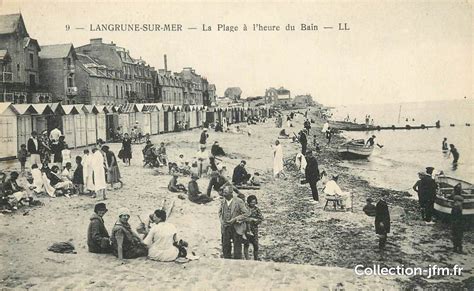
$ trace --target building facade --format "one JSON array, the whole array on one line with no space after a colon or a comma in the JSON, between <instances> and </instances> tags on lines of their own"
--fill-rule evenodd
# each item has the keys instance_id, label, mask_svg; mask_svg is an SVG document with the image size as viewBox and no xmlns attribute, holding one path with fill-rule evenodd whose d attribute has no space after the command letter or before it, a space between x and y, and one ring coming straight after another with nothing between
<instances>
[{"instance_id":1,"label":"building facade","mask_svg":"<svg viewBox=\"0 0 474 291\"><path fill-rule=\"evenodd\" d=\"M127 100L124 89L125 87L124 80L117 76L117 70L112 69L103 64L99 63L99 60L93 58L87 55L79 54L78 52L77 57L78 59L76 69L76 84L78 89L78 93L76 99L76 103L87 104L112 105L117 104L123 104L127 102Z\"/></svg>"},{"instance_id":2,"label":"building facade","mask_svg":"<svg viewBox=\"0 0 474 291\"><path fill-rule=\"evenodd\" d=\"M59 44L53 45L41 46L39 66L40 68L40 82L52 93L52 102L60 102L63 104L76 104L77 102L76 97L78 93L75 78L77 57L74 48L72 44Z\"/></svg>"},{"instance_id":3,"label":"building facade","mask_svg":"<svg viewBox=\"0 0 474 291\"><path fill-rule=\"evenodd\" d=\"M2 75L0 79L0 102L28 103L51 102L51 95L45 87L40 85L39 70L39 53L41 49L37 41L29 36L21 14L13 14L9 15L0 15L0 49L2 57Z\"/></svg>"},{"instance_id":4,"label":"building facade","mask_svg":"<svg viewBox=\"0 0 474 291\"><path fill-rule=\"evenodd\" d=\"M178 105L182 105L186 104L184 97L184 86L182 81L179 75L173 74L169 71L165 71L164 69L160 69L155 75L154 82L154 88L156 96L157 102L162 102L162 103Z\"/></svg>"},{"instance_id":5,"label":"building facade","mask_svg":"<svg viewBox=\"0 0 474 291\"><path fill-rule=\"evenodd\" d=\"M280 105L289 105L291 102L291 94L290 90L286 89L283 87L278 88L278 89L271 87L272 88L268 88L265 92L265 103L268 104L272 104L277 106Z\"/></svg>"},{"instance_id":6,"label":"building facade","mask_svg":"<svg viewBox=\"0 0 474 291\"><path fill-rule=\"evenodd\" d=\"M153 91L153 78L152 74L153 68L146 64L146 62L140 59L133 59L127 49L120 47L113 43L104 43L100 37L95 39L91 39L89 44L76 48L77 52L91 57L107 67L111 71L115 78L123 80L123 88L119 88L118 91L123 91L125 97L128 102L134 102L138 103L143 102L151 102L155 101Z\"/></svg>"},{"instance_id":7,"label":"building facade","mask_svg":"<svg viewBox=\"0 0 474 291\"><path fill-rule=\"evenodd\" d=\"M184 100L184 104L195 105L204 105L202 85L202 80L201 76L196 73L195 70L190 67L185 67L179 74L183 82Z\"/></svg>"}]
</instances>

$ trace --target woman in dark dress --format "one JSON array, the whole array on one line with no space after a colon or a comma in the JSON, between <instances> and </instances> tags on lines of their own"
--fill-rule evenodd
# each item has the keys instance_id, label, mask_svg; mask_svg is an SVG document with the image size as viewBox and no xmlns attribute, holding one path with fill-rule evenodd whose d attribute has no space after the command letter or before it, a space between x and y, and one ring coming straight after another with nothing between
<instances>
[{"instance_id":1,"label":"woman in dark dress","mask_svg":"<svg viewBox=\"0 0 474 291\"><path fill-rule=\"evenodd\" d=\"M50 141L48 137L46 130L38 139L39 143L38 147L39 149L41 163L44 164L44 163L49 164L51 161L51 154Z\"/></svg>"},{"instance_id":2,"label":"woman in dark dress","mask_svg":"<svg viewBox=\"0 0 474 291\"><path fill-rule=\"evenodd\" d=\"M114 153L110 150L108 146L104 145L102 149L106 156L106 161L108 170L107 173L107 183L111 184L112 188L114 184L119 183L121 183L120 184L122 188L123 183L120 179L121 177L116 157Z\"/></svg>"},{"instance_id":3,"label":"woman in dark dress","mask_svg":"<svg viewBox=\"0 0 474 291\"><path fill-rule=\"evenodd\" d=\"M132 156L132 145L131 147L132 141L130 137L129 137L128 133L125 133L122 142L122 157L123 161L127 166L127 163L130 167Z\"/></svg>"},{"instance_id":4,"label":"woman in dark dress","mask_svg":"<svg viewBox=\"0 0 474 291\"><path fill-rule=\"evenodd\" d=\"M51 144L51 150L54 155L53 162L54 164L58 166L61 171L62 169L62 164L63 160L62 151L65 147L64 136L61 136L57 142Z\"/></svg>"}]
</instances>

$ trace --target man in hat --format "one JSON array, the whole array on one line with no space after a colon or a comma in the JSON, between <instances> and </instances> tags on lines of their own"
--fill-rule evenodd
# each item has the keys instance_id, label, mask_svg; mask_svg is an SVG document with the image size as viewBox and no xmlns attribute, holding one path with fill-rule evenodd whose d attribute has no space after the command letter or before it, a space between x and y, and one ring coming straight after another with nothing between
<instances>
[{"instance_id":1,"label":"man in hat","mask_svg":"<svg viewBox=\"0 0 474 291\"><path fill-rule=\"evenodd\" d=\"M306 155L307 144L308 140L307 139L307 129L304 129L300 131L299 137L299 141L302 147L301 153L304 155L305 153Z\"/></svg>"},{"instance_id":2,"label":"man in hat","mask_svg":"<svg viewBox=\"0 0 474 291\"><path fill-rule=\"evenodd\" d=\"M211 154L214 156L225 156L225 153L223 149L219 144L218 141L215 141L211 148Z\"/></svg>"},{"instance_id":3,"label":"man in hat","mask_svg":"<svg viewBox=\"0 0 474 291\"><path fill-rule=\"evenodd\" d=\"M31 131L31 136L28 140L27 145L27 149L31 156L30 158L31 164L32 165L37 164L39 168L42 165L40 157L40 147L39 149L40 144L38 140L38 135L36 131Z\"/></svg>"},{"instance_id":4,"label":"man in hat","mask_svg":"<svg viewBox=\"0 0 474 291\"><path fill-rule=\"evenodd\" d=\"M376 137L377 136L373 135L367 140L366 145L367 146L374 146L375 142L376 141L374 141ZM377 143L376 145L380 148L381 148L384 146Z\"/></svg>"},{"instance_id":5,"label":"man in hat","mask_svg":"<svg viewBox=\"0 0 474 291\"><path fill-rule=\"evenodd\" d=\"M232 243L234 251L233 258L236 259L242 259L242 236L237 232L243 227L243 221L249 217L250 213L243 200L238 198L233 198L233 191L231 187L226 187L223 194L225 199L222 202L219 211L219 217L221 224L221 232L223 257L226 259L232 259Z\"/></svg>"},{"instance_id":6,"label":"man in hat","mask_svg":"<svg viewBox=\"0 0 474 291\"><path fill-rule=\"evenodd\" d=\"M385 247L387 239L387 234L390 233L390 223L391 225L389 210L386 201L387 195L388 197L388 192L384 191L381 195L380 199L376 205L375 218L375 230L377 235L379 235L379 250L383 250Z\"/></svg>"},{"instance_id":7,"label":"man in hat","mask_svg":"<svg viewBox=\"0 0 474 291\"><path fill-rule=\"evenodd\" d=\"M192 202L199 204L205 204L210 202L214 200L209 196L205 194L202 194L196 181L200 178L196 175L192 173L191 180L188 184L188 199Z\"/></svg>"},{"instance_id":8,"label":"man in hat","mask_svg":"<svg viewBox=\"0 0 474 291\"><path fill-rule=\"evenodd\" d=\"M96 253L111 253L111 249L108 232L105 227L103 217L108 210L105 203L97 203L94 208L94 212L91 217L87 233L87 241L89 252Z\"/></svg>"},{"instance_id":9,"label":"man in hat","mask_svg":"<svg viewBox=\"0 0 474 291\"><path fill-rule=\"evenodd\" d=\"M305 170L305 177L310 186L314 203L319 203L319 195L317 187L317 183L320 179L320 175L318 163L311 150L307 150L305 158L307 163Z\"/></svg>"},{"instance_id":10,"label":"man in hat","mask_svg":"<svg viewBox=\"0 0 474 291\"><path fill-rule=\"evenodd\" d=\"M247 171L245 168L246 162L245 160L242 160L239 165L237 165L234 169L232 178L232 182L236 185L240 185L245 184L250 180L251 176Z\"/></svg>"},{"instance_id":11,"label":"man in hat","mask_svg":"<svg viewBox=\"0 0 474 291\"><path fill-rule=\"evenodd\" d=\"M421 211L421 215L426 224L435 224L432 221L432 217L434 206L434 202L436 195L437 185L435 181L431 176L434 168L429 167L425 169L430 173L422 171L418 172L419 179L413 187L413 190L418 193L418 198Z\"/></svg>"}]
</instances>

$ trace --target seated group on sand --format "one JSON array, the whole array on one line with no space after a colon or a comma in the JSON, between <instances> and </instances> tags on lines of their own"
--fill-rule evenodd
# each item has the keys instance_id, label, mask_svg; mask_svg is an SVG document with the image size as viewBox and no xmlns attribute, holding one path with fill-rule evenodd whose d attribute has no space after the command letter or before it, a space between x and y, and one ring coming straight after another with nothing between
<instances>
[{"instance_id":1,"label":"seated group on sand","mask_svg":"<svg viewBox=\"0 0 474 291\"><path fill-rule=\"evenodd\" d=\"M99 203L95 205L94 212L91 216L87 234L87 241L89 252L96 253L110 253L121 259L131 259L141 257L147 257L154 260L167 262L176 260L177 258L186 257L187 253L186 249L187 243L177 238L177 230L175 226L167 221L167 214L165 210L161 209L156 210L150 215L148 225L142 222L135 232L132 228L129 223L131 212L126 208L119 209L118 214L118 219L114 225L110 235L105 227L103 218L108 210L104 203Z\"/></svg>"}]
</instances>

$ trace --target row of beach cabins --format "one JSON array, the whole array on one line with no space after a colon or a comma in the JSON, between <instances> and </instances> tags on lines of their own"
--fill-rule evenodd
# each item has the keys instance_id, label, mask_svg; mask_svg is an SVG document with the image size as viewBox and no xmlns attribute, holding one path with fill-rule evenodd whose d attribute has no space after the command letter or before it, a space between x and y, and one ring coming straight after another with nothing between
<instances>
[{"instance_id":1,"label":"row of beach cabins","mask_svg":"<svg viewBox=\"0 0 474 291\"><path fill-rule=\"evenodd\" d=\"M186 124L188 129L201 127L205 123L222 122L225 118L229 124L243 122L248 117L256 116L263 117L270 117L272 111L267 107L208 107L200 105L172 105L159 103L137 104L126 104L113 106L76 104L72 105L63 105L59 103L39 104L14 104L6 102L0 104L0 160L15 158L21 144L26 144L33 130L40 133L46 130L50 131L57 126L63 132L66 142L70 148L75 148L95 144L98 139L109 140L120 126L122 133L130 133L132 129L137 123L143 135L148 134L152 135L161 134L174 131L176 124L180 121Z\"/></svg>"}]
</instances>

